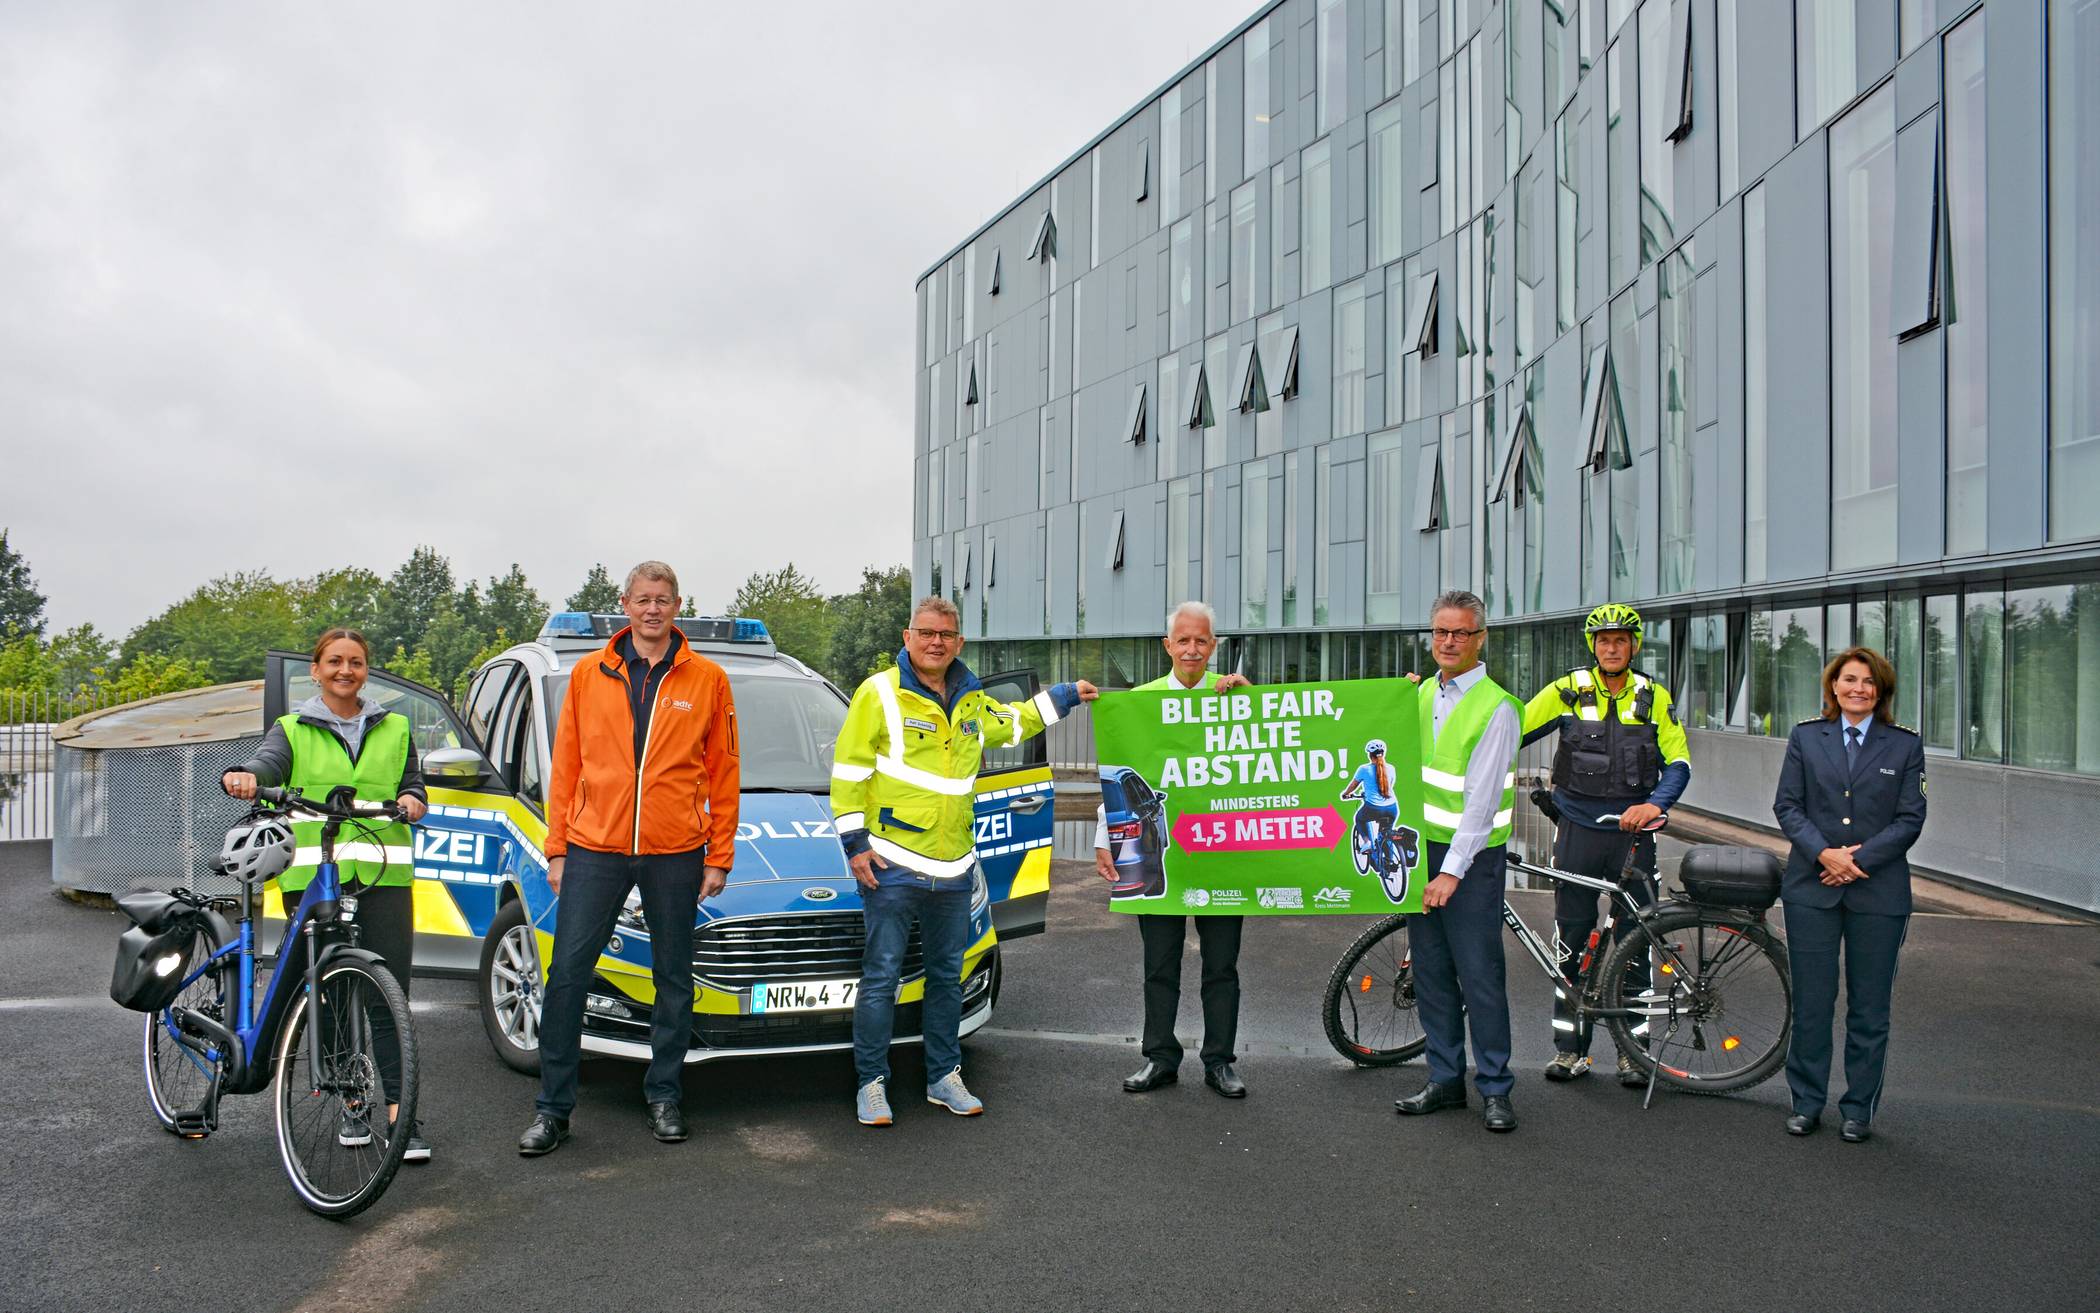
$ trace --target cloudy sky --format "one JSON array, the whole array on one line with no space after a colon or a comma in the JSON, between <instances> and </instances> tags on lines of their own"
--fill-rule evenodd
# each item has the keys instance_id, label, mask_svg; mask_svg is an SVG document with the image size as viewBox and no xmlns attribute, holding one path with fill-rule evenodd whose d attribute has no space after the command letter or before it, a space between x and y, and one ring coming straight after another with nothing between
<instances>
[{"instance_id":1,"label":"cloudy sky","mask_svg":"<svg viewBox=\"0 0 2100 1313\"><path fill-rule=\"evenodd\" d=\"M908 559L913 285L928 264L1251 12L1257 0L1091 0L554 4L145 4L12 0L0 5L0 523L29 558L57 626L89 621L118 636L211 576L256 568L287 578L346 563L388 571L426 542L478 577L518 563L556 604L596 561L672 560L704 607L724 604L745 575L793 560L830 590L852 586L862 565Z\"/></svg>"}]
</instances>

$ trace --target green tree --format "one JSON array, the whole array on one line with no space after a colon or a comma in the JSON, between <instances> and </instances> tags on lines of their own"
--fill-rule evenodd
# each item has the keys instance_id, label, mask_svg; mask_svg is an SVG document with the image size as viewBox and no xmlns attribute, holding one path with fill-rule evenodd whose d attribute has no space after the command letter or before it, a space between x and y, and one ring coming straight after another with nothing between
<instances>
[{"instance_id":1,"label":"green tree","mask_svg":"<svg viewBox=\"0 0 2100 1313\"><path fill-rule=\"evenodd\" d=\"M126 666L102 686L106 700L112 703L122 703L208 685L214 682L205 668L182 659L155 655L146 655Z\"/></svg>"},{"instance_id":2,"label":"green tree","mask_svg":"<svg viewBox=\"0 0 2100 1313\"><path fill-rule=\"evenodd\" d=\"M46 622L43 613L47 597L37 590L26 559L9 543L7 530L0 528L0 636L14 632L43 634Z\"/></svg>"},{"instance_id":3,"label":"green tree","mask_svg":"<svg viewBox=\"0 0 2100 1313\"><path fill-rule=\"evenodd\" d=\"M433 671L428 654L420 649L412 655L397 645L391 657L379 663L383 669L402 678L433 687L438 687L437 678Z\"/></svg>"},{"instance_id":4,"label":"green tree","mask_svg":"<svg viewBox=\"0 0 2100 1313\"><path fill-rule=\"evenodd\" d=\"M531 586L518 564L512 563L507 575L490 577L482 626L487 632L506 637L509 642L529 641L537 636L549 613L549 607Z\"/></svg>"},{"instance_id":5,"label":"green tree","mask_svg":"<svg viewBox=\"0 0 2100 1313\"><path fill-rule=\"evenodd\" d=\"M829 658L822 669L841 688L850 690L868 675L893 664L901 630L910 623L911 581L909 566L899 565L884 569L864 566L861 587L855 592L833 596L828 603L833 619Z\"/></svg>"},{"instance_id":6,"label":"green tree","mask_svg":"<svg viewBox=\"0 0 2100 1313\"><path fill-rule=\"evenodd\" d=\"M273 647L305 651L314 637L303 620L294 590L260 571L235 573L212 580L133 631L123 644L123 662L127 665L148 654L180 659L205 668L216 680L235 680L261 677L267 651Z\"/></svg>"},{"instance_id":7,"label":"green tree","mask_svg":"<svg viewBox=\"0 0 2100 1313\"><path fill-rule=\"evenodd\" d=\"M833 617L828 603L812 581L791 563L777 572L752 574L730 602L730 615L758 618L766 623L776 645L783 651L812 666L822 668L830 657Z\"/></svg>"},{"instance_id":8,"label":"green tree","mask_svg":"<svg viewBox=\"0 0 2100 1313\"><path fill-rule=\"evenodd\" d=\"M566 599L565 610L597 613L610 613L619 611L620 587L612 581L604 564L598 563L593 565L582 587Z\"/></svg>"},{"instance_id":9,"label":"green tree","mask_svg":"<svg viewBox=\"0 0 2100 1313\"><path fill-rule=\"evenodd\" d=\"M454 601L455 583L450 561L431 547L419 545L388 579L380 600L377 632L371 635L376 649L383 652L398 647L412 651L420 645L425 630L434 619L442 603Z\"/></svg>"},{"instance_id":10,"label":"green tree","mask_svg":"<svg viewBox=\"0 0 2100 1313\"><path fill-rule=\"evenodd\" d=\"M328 628L347 627L372 635L378 626L386 583L375 571L357 567L347 567L321 573L293 584L300 621L309 643Z\"/></svg>"},{"instance_id":11,"label":"green tree","mask_svg":"<svg viewBox=\"0 0 2100 1313\"><path fill-rule=\"evenodd\" d=\"M427 664L430 677L422 681L449 694L462 685L464 677L472 670L475 656L486 644L485 636L468 622L451 599L447 599L438 609L426 628L415 655Z\"/></svg>"}]
</instances>

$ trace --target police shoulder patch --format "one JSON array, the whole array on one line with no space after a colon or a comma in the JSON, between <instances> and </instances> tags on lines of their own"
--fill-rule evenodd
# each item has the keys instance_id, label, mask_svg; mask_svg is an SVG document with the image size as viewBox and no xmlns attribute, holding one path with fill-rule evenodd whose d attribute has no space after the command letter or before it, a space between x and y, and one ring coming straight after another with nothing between
<instances>
[{"instance_id":1,"label":"police shoulder patch","mask_svg":"<svg viewBox=\"0 0 2100 1313\"><path fill-rule=\"evenodd\" d=\"M1890 722L1885 728L1895 729L1908 734L1914 737L1919 737L1920 733L1917 729L1909 726L1898 723Z\"/></svg>"}]
</instances>

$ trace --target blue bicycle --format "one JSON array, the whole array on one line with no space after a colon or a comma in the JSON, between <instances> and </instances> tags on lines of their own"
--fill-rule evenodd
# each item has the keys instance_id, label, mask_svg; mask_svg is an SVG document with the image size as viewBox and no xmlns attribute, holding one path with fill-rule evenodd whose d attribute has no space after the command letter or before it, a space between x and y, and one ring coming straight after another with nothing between
<instances>
[{"instance_id":1,"label":"blue bicycle","mask_svg":"<svg viewBox=\"0 0 2100 1313\"><path fill-rule=\"evenodd\" d=\"M215 869L241 884L238 897L210 897L185 889L129 892L116 901L134 925L121 936L110 994L122 1006L145 1013L143 1053L148 1100L162 1128L184 1139L203 1139L217 1129L221 1096L275 1090L278 1150L295 1192L308 1209L338 1219L364 1211L385 1192L402 1160L415 1116L418 1056L406 996L380 956L358 946L355 896L343 888L334 854L343 827L366 833L397 816L394 804L359 803L346 787L317 803L290 789L262 789L253 812L227 834ZM264 882L292 866L297 851L289 816L321 819L319 867L296 908L268 986L259 992L254 914Z\"/></svg>"}]
</instances>

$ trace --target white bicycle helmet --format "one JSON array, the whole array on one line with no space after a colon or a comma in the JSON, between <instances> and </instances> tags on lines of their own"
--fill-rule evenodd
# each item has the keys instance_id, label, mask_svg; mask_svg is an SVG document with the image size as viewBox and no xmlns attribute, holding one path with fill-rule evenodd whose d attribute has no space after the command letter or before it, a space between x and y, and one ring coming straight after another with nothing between
<instances>
[{"instance_id":1,"label":"white bicycle helmet","mask_svg":"<svg viewBox=\"0 0 2100 1313\"><path fill-rule=\"evenodd\" d=\"M290 825L278 817L262 816L235 826L225 835L218 860L218 869L226 876L240 880L260 882L280 875L293 864L296 846Z\"/></svg>"},{"instance_id":2,"label":"white bicycle helmet","mask_svg":"<svg viewBox=\"0 0 2100 1313\"><path fill-rule=\"evenodd\" d=\"M1386 754L1386 743L1381 739L1374 739L1367 742L1365 750L1367 756L1381 756Z\"/></svg>"}]
</instances>

